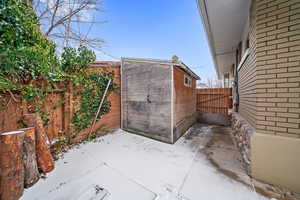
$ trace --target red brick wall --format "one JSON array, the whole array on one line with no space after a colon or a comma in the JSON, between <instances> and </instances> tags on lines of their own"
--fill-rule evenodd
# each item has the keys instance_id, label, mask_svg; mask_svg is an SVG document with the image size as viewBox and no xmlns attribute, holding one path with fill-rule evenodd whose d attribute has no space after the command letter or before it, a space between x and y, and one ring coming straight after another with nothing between
<instances>
[{"instance_id":1,"label":"red brick wall","mask_svg":"<svg viewBox=\"0 0 300 200\"><path fill-rule=\"evenodd\" d=\"M99 126L102 126L106 128L119 128L120 126L120 112L121 114L120 107L120 80L120 64L119 66L115 66L111 67L112 66L104 67L93 67L94 72L95 71L99 70L100 71L113 72L114 74L114 83L117 84L118 88L114 91L108 94L107 97L108 99L111 103L111 109L109 113L105 115L103 115L101 121L99 122Z\"/></svg>"},{"instance_id":2,"label":"red brick wall","mask_svg":"<svg viewBox=\"0 0 300 200\"><path fill-rule=\"evenodd\" d=\"M107 97L111 104L110 112L102 116L100 120L95 124L94 129L95 130L100 129L104 130L115 129L120 127L121 118L121 109L120 102L121 98L120 93L120 63L118 62L95 62L92 66L88 68L88 72L113 72L114 74L114 83L117 84L118 88L112 92L108 93ZM78 141L86 136L90 132L90 128L87 128L78 133L75 139L74 138L74 142Z\"/></svg>"}]
</instances>

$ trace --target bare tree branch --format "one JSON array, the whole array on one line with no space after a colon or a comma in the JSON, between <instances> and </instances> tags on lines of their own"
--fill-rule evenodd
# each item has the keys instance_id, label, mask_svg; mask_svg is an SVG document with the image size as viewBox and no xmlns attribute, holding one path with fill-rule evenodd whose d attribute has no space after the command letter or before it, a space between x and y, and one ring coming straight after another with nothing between
<instances>
[{"instance_id":1,"label":"bare tree branch","mask_svg":"<svg viewBox=\"0 0 300 200\"><path fill-rule=\"evenodd\" d=\"M33 0L33 7L38 17L38 19L41 25L41 29L44 33L46 37L55 41L59 44L63 46L67 46L71 44L83 44L95 49L101 49L102 45L104 41L101 38L95 37L94 38L90 36L95 24L101 24L105 22L100 20L97 21L94 16L96 12L101 12L103 11L100 7L102 0Z\"/></svg>"},{"instance_id":2,"label":"bare tree branch","mask_svg":"<svg viewBox=\"0 0 300 200\"><path fill-rule=\"evenodd\" d=\"M53 27L55 16L56 18L56 14L59 6L59 1L61 0L56 0L54 11L51 19L50 27ZM49 29L46 33L47 36L49 33Z\"/></svg>"}]
</instances>

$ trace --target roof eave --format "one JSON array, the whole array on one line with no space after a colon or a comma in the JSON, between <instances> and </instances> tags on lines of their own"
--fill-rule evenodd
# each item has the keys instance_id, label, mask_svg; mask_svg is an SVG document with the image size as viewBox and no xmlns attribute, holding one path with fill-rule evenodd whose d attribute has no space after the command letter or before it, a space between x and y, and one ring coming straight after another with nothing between
<instances>
[{"instance_id":1,"label":"roof eave","mask_svg":"<svg viewBox=\"0 0 300 200\"><path fill-rule=\"evenodd\" d=\"M182 62L181 61L179 66L194 78L197 80L201 80L201 78L196 74L186 65Z\"/></svg>"},{"instance_id":2,"label":"roof eave","mask_svg":"<svg viewBox=\"0 0 300 200\"><path fill-rule=\"evenodd\" d=\"M205 0L195 0L197 1L197 5L204 28L208 42L210 51L213 58L214 66L217 75L220 80L221 76L218 66L219 67L217 63L216 52L214 45L213 34L212 36L211 29L209 21L206 7L206 3Z\"/></svg>"}]
</instances>

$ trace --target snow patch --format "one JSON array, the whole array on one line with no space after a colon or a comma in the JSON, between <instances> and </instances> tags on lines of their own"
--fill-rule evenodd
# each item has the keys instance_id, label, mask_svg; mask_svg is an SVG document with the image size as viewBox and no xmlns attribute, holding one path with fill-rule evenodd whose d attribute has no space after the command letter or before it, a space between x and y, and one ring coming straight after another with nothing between
<instances>
[{"instance_id":1,"label":"snow patch","mask_svg":"<svg viewBox=\"0 0 300 200\"><path fill-rule=\"evenodd\" d=\"M40 181L30 189L26 190L21 200L47 199L51 200L62 199L101 199L105 193L106 195L103 200L118 200L122 199L139 200L191 200L208 199L212 200L216 199L229 200L258 200L251 189L239 183L228 178L217 171L210 163L201 151L205 146L208 140L207 136L210 130L209 126L189 129L186 134L182 137L173 145L163 143L140 136L128 133L120 129L93 142L81 145L64 154L64 157L57 161L55 170L49 174L45 181ZM103 192L95 194L95 187L103 188ZM259 200L265 200L266 198L259 196Z\"/></svg>"}]
</instances>

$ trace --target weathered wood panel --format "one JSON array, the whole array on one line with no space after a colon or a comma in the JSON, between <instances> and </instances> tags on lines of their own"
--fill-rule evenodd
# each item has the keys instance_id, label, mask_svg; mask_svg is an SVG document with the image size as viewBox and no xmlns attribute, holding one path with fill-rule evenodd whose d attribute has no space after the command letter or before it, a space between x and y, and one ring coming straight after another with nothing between
<instances>
[{"instance_id":1,"label":"weathered wood panel","mask_svg":"<svg viewBox=\"0 0 300 200\"><path fill-rule=\"evenodd\" d=\"M188 128L195 123L196 119L196 79L192 77L192 86L188 87L184 85L184 77L185 75L190 76L180 68L175 66L173 71L174 75L174 94L173 99L174 97L174 116L173 121L174 127L173 135L174 133L174 142L183 135Z\"/></svg>"},{"instance_id":2,"label":"weathered wood panel","mask_svg":"<svg viewBox=\"0 0 300 200\"><path fill-rule=\"evenodd\" d=\"M176 125L180 123L184 120L192 116L196 113L196 81L193 77L192 80L192 87L188 87L184 85L184 75L188 75L188 74L178 67L174 67L174 86L175 90L174 95L174 125Z\"/></svg>"},{"instance_id":3,"label":"weathered wood panel","mask_svg":"<svg viewBox=\"0 0 300 200\"><path fill-rule=\"evenodd\" d=\"M228 115L228 110L232 107L230 107L232 104L230 96L232 96L232 89L230 88L206 88L204 89L197 89L197 110L198 112L207 113L214 113Z\"/></svg>"},{"instance_id":4,"label":"weathered wood panel","mask_svg":"<svg viewBox=\"0 0 300 200\"><path fill-rule=\"evenodd\" d=\"M135 132L153 138L167 142L172 142L171 113L171 95L172 81L171 66L167 65L162 65L158 63L141 62L130 60L123 60L122 63L122 114L122 121L123 129Z\"/></svg>"}]
</instances>

